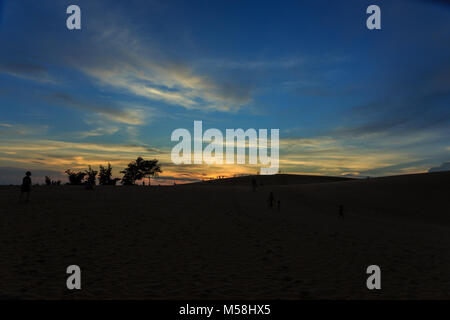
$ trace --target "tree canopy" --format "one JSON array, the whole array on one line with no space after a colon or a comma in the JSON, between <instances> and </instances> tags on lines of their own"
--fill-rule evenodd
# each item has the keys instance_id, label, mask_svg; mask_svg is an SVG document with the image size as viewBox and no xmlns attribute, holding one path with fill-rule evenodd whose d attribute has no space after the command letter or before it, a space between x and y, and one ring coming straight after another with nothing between
<instances>
[{"instance_id":1,"label":"tree canopy","mask_svg":"<svg viewBox=\"0 0 450 320\"><path fill-rule=\"evenodd\" d=\"M124 185L134 185L136 181L140 180L146 177L153 177L158 176L158 174L162 172L161 167L157 159L149 160L145 160L141 157L139 157L134 161L130 162L127 167L120 172L124 175L121 182Z\"/></svg>"},{"instance_id":2,"label":"tree canopy","mask_svg":"<svg viewBox=\"0 0 450 320\"><path fill-rule=\"evenodd\" d=\"M81 185L83 182L84 177L85 179L86 173L87 172L79 172L73 171L69 169L64 172L68 175L69 181L69 183L72 185Z\"/></svg>"}]
</instances>

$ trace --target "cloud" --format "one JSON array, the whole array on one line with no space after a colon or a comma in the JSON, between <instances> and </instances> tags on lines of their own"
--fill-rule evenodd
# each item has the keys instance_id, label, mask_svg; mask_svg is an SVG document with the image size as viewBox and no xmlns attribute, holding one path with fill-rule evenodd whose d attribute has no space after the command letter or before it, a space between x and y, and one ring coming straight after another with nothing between
<instances>
[{"instance_id":1,"label":"cloud","mask_svg":"<svg viewBox=\"0 0 450 320\"><path fill-rule=\"evenodd\" d=\"M42 61L40 65L21 62L5 64L1 70L15 76L39 78L51 72L41 65L52 66L51 71L62 67L71 72L77 71L87 76L97 86L133 96L180 107L191 110L234 112L240 109L252 101L251 88L232 76L226 78L212 74L204 70L199 72L183 54L178 57L157 41L158 37L150 32L143 33L132 18L127 13L108 3L87 1L83 5L89 13L88 32L83 32L83 37L67 36L67 30L51 29L48 24L35 22L39 32L39 38L20 43L20 47L7 48L1 52L1 60L6 56L22 56L23 52L31 52ZM46 5L44 14L50 19L52 11L61 9L61 4L55 5ZM35 20L35 15L25 12L21 18ZM31 13L35 5L31 3L26 6ZM62 78L66 73L58 73ZM64 79L67 83L72 79Z\"/></svg>"},{"instance_id":2,"label":"cloud","mask_svg":"<svg viewBox=\"0 0 450 320\"><path fill-rule=\"evenodd\" d=\"M222 59L204 59L198 61L195 63L203 67L214 68L239 69L245 70L268 69L276 68L277 69L292 68L302 66L307 60L303 57L292 57L294 58L289 58L266 60L261 60L237 61Z\"/></svg>"},{"instance_id":3,"label":"cloud","mask_svg":"<svg viewBox=\"0 0 450 320\"><path fill-rule=\"evenodd\" d=\"M10 62L0 62L0 73L8 74L8 75L30 80L41 82L55 82L50 76L47 68L37 64L24 61L13 62L9 61Z\"/></svg>"},{"instance_id":4,"label":"cloud","mask_svg":"<svg viewBox=\"0 0 450 320\"><path fill-rule=\"evenodd\" d=\"M117 107L115 108L105 104L101 103L89 102L83 101L71 95L64 93L54 93L46 98L52 103L66 107L93 112L101 115L108 120L114 122L127 124L132 125L141 125L145 123L146 113L143 109L133 108L135 109L125 109L127 108L120 109Z\"/></svg>"},{"instance_id":5,"label":"cloud","mask_svg":"<svg viewBox=\"0 0 450 320\"><path fill-rule=\"evenodd\" d=\"M428 171L429 172L435 172L446 171L450 171L450 162L447 162L443 163L439 166L430 168Z\"/></svg>"},{"instance_id":6,"label":"cloud","mask_svg":"<svg viewBox=\"0 0 450 320\"><path fill-rule=\"evenodd\" d=\"M377 134L412 134L423 131L448 129L450 122L450 110L448 106L450 102L450 64L446 61L438 61L424 71L406 72L395 80L392 84L392 88L381 98L352 108L346 115L347 123L344 128L336 130L336 134L347 136L355 136Z\"/></svg>"},{"instance_id":7,"label":"cloud","mask_svg":"<svg viewBox=\"0 0 450 320\"><path fill-rule=\"evenodd\" d=\"M89 137L103 136L107 135L111 135L116 133L120 130L119 129L118 127L108 126L110 127L101 127L87 131L81 132L79 133L79 137L82 139Z\"/></svg>"},{"instance_id":8,"label":"cloud","mask_svg":"<svg viewBox=\"0 0 450 320\"><path fill-rule=\"evenodd\" d=\"M48 130L48 126L46 125L21 124L15 123L0 123L0 136L23 136L42 135L46 134Z\"/></svg>"},{"instance_id":9,"label":"cloud","mask_svg":"<svg viewBox=\"0 0 450 320\"><path fill-rule=\"evenodd\" d=\"M220 111L236 111L251 101L250 89L240 84L235 84L231 81L221 83L206 74L198 75L192 69L181 63L170 62L165 59L151 58L144 53L139 54L127 52L123 52L117 56L105 57L105 63L87 64L77 63L80 69L89 76L97 80L99 84L121 89L134 95L182 107L189 110Z\"/></svg>"},{"instance_id":10,"label":"cloud","mask_svg":"<svg viewBox=\"0 0 450 320\"><path fill-rule=\"evenodd\" d=\"M105 144L81 142L74 142L55 140L38 140L30 142L23 140L11 140L5 141L0 141L0 152L7 151L34 151L51 152L60 151L71 152L74 154L85 151L90 152L88 151L99 153L116 153L120 154L129 153L151 153L156 154L160 152L159 149L145 145L127 144Z\"/></svg>"},{"instance_id":11,"label":"cloud","mask_svg":"<svg viewBox=\"0 0 450 320\"><path fill-rule=\"evenodd\" d=\"M280 167L283 172L320 174L331 175L340 175L348 173L363 175L377 176L399 174L410 172L426 172L431 158L444 156L445 152L437 152L435 146L429 142L434 140L434 135L420 137L411 137L407 136L400 139L387 140L382 137L354 137L322 136L310 138L280 138ZM428 145L432 150L428 153L424 154L422 144Z\"/></svg>"},{"instance_id":12,"label":"cloud","mask_svg":"<svg viewBox=\"0 0 450 320\"><path fill-rule=\"evenodd\" d=\"M18 62L14 63L8 62L10 63L4 63L0 64L0 72L4 72L9 73L18 74L38 76L47 73L47 69L41 66L36 64L23 62Z\"/></svg>"}]
</instances>

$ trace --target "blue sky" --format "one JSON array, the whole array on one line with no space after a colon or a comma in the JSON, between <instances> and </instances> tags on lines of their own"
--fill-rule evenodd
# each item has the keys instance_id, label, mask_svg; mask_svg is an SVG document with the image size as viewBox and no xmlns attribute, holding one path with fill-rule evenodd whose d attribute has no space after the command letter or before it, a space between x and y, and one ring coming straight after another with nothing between
<instances>
[{"instance_id":1,"label":"blue sky","mask_svg":"<svg viewBox=\"0 0 450 320\"><path fill-rule=\"evenodd\" d=\"M446 1L225 1L24 1L0 0L0 183L12 183L20 178L24 168L35 170L38 181L47 173L57 178L68 168L79 169L111 162L117 171L138 155L159 159L163 164L162 182L176 179L188 181L204 177L257 172L255 166L175 166L170 162L171 132L178 127L193 130L193 120L202 120L204 128L280 128L280 168L283 173L382 175L423 172L450 160L450 7ZM66 7L71 4L80 5L82 13L82 31L69 31L66 27ZM381 7L382 30L366 29L366 7L375 3Z\"/></svg>"}]
</instances>

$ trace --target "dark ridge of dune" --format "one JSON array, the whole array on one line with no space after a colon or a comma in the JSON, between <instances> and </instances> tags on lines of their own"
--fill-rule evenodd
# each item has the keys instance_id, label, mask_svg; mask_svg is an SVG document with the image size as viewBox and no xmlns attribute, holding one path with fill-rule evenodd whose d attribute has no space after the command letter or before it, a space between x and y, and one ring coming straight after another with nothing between
<instances>
[{"instance_id":1,"label":"dark ridge of dune","mask_svg":"<svg viewBox=\"0 0 450 320\"><path fill-rule=\"evenodd\" d=\"M263 185L263 186L276 185L296 185L301 184L322 183L346 181L355 179L344 177L339 177L307 175L283 174L278 174L274 175L253 175L237 177L218 179L192 183L186 184L184 185L210 185L233 186L252 186L252 179L256 180L258 186Z\"/></svg>"},{"instance_id":2,"label":"dark ridge of dune","mask_svg":"<svg viewBox=\"0 0 450 320\"><path fill-rule=\"evenodd\" d=\"M405 181L405 179L411 179L411 181L422 182L430 182L434 183L438 181L444 181L444 180L448 182L448 180L450 177L450 171L440 171L438 172L430 172L410 174L406 174L387 176L373 178L369 178L369 179L374 180L380 180L401 181Z\"/></svg>"},{"instance_id":3,"label":"dark ridge of dune","mask_svg":"<svg viewBox=\"0 0 450 320\"><path fill-rule=\"evenodd\" d=\"M281 186L277 188L279 193L285 195L291 194L292 197L302 197L307 201L314 202L319 201L322 205L337 208L338 204L343 204L348 212L364 212L371 216L381 214L393 217L413 218L432 223L450 225L450 172L436 172L432 173L411 174L365 179L357 179L350 181L293 186L289 187Z\"/></svg>"}]
</instances>

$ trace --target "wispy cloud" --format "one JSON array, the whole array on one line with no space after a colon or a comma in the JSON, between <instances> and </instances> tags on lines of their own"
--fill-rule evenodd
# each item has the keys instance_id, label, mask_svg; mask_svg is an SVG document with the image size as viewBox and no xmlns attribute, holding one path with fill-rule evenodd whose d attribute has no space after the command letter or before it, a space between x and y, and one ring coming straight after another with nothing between
<instances>
[{"instance_id":1,"label":"wispy cloud","mask_svg":"<svg viewBox=\"0 0 450 320\"><path fill-rule=\"evenodd\" d=\"M446 171L450 171L450 162L445 162L438 166L430 168L429 171L430 172L435 172Z\"/></svg>"},{"instance_id":2,"label":"wispy cloud","mask_svg":"<svg viewBox=\"0 0 450 320\"><path fill-rule=\"evenodd\" d=\"M214 59L205 59L195 62L198 66L212 68L240 69L246 70L269 69L275 68L278 69L291 68L303 66L307 59L304 57L291 57L293 58L274 59L270 59L250 60L246 61L240 60Z\"/></svg>"},{"instance_id":3,"label":"wispy cloud","mask_svg":"<svg viewBox=\"0 0 450 320\"><path fill-rule=\"evenodd\" d=\"M4 61L0 63L0 73L8 74L8 75L21 78L35 81L40 82L50 82L52 83L56 81L50 76L47 68L41 65L34 63L23 61Z\"/></svg>"},{"instance_id":4,"label":"wispy cloud","mask_svg":"<svg viewBox=\"0 0 450 320\"><path fill-rule=\"evenodd\" d=\"M252 101L251 89L231 77L225 80L207 72L197 70L187 61L174 58L157 42L156 38L143 33L125 13L114 11L110 4L99 2L93 4L86 2L85 6L89 6L89 27L96 32L85 33L82 37L61 37L60 30L41 29L42 38L21 43L20 52L26 52L32 48L33 54L39 57L41 64L27 63L17 58L19 62L10 62L0 65L0 71L19 77L28 77L35 80L49 79L51 71L42 65L51 65L53 69L64 68L81 72L89 77L95 85L128 94L135 98L142 98L192 110L235 112ZM6 50L3 55L12 56ZM49 10L54 10L52 3ZM71 79L64 79L69 83Z\"/></svg>"},{"instance_id":5,"label":"wispy cloud","mask_svg":"<svg viewBox=\"0 0 450 320\"><path fill-rule=\"evenodd\" d=\"M369 136L342 136L334 135L309 138L285 138L280 140L280 166L283 171L294 172L340 175L350 172L366 175L376 175L399 174L409 172L425 172L433 161L432 159L444 159L450 155L445 149L439 147L439 133L430 131L414 136L407 135L387 137L381 134Z\"/></svg>"},{"instance_id":6,"label":"wispy cloud","mask_svg":"<svg viewBox=\"0 0 450 320\"><path fill-rule=\"evenodd\" d=\"M17 123L0 123L0 137L30 136L31 135L43 135L47 133L49 127L46 125L34 125L28 124L28 125Z\"/></svg>"},{"instance_id":7,"label":"wispy cloud","mask_svg":"<svg viewBox=\"0 0 450 320\"><path fill-rule=\"evenodd\" d=\"M80 142L75 142L52 140L38 140L30 142L23 140L11 140L9 141L0 141L2 149L0 150L22 151L43 151L41 152L63 150L74 153L88 151L96 152L117 153L121 154L126 153L131 153L136 154L143 153L150 154L148 153L157 154L161 152L156 148L144 145L116 144L104 144Z\"/></svg>"},{"instance_id":8,"label":"wispy cloud","mask_svg":"<svg viewBox=\"0 0 450 320\"><path fill-rule=\"evenodd\" d=\"M233 83L220 83L208 75L199 75L193 70L185 65L149 57L144 53L140 54L125 52L121 56L120 61L113 62L114 67L110 68L109 64L81 65L81 70L98 81L99 84L118 88L137 96L178 106L191 110L218 111L236 111L251 101L249 89Z\"/></svg>"},{"instance_id":9,"label":"wispy cloud","mask_svg":"<svg viewBox=\"0 0 450 320\"><path fill-rule=\"evenodd\" d=\"M130 109L114 107L101 103L89 102L81 100L71 95L63 93L55 93L47 97L47 98L51 103L63 106L92 112L99 114L106 118L108 120L113 122L122 123L133 125L141 125L145 123L146 113L144 109L137 109L139 108ZM110 104L114 106L114 103Z\"/></svg>"},{"instance_id":10,"label":"wispy cloud","mask_svg":"<svg viewBox=\"0 0 450 320\"><path fill-rule=\"evenodd\" d=\"M119 129L118 127L110 126L108 127L101 127L86 131L82 132L81 132L78 134L81 139L83 139L89 137L95 137L100 136L111 135L116 133L120 130Z\"/></svg>"}]
</instances>

